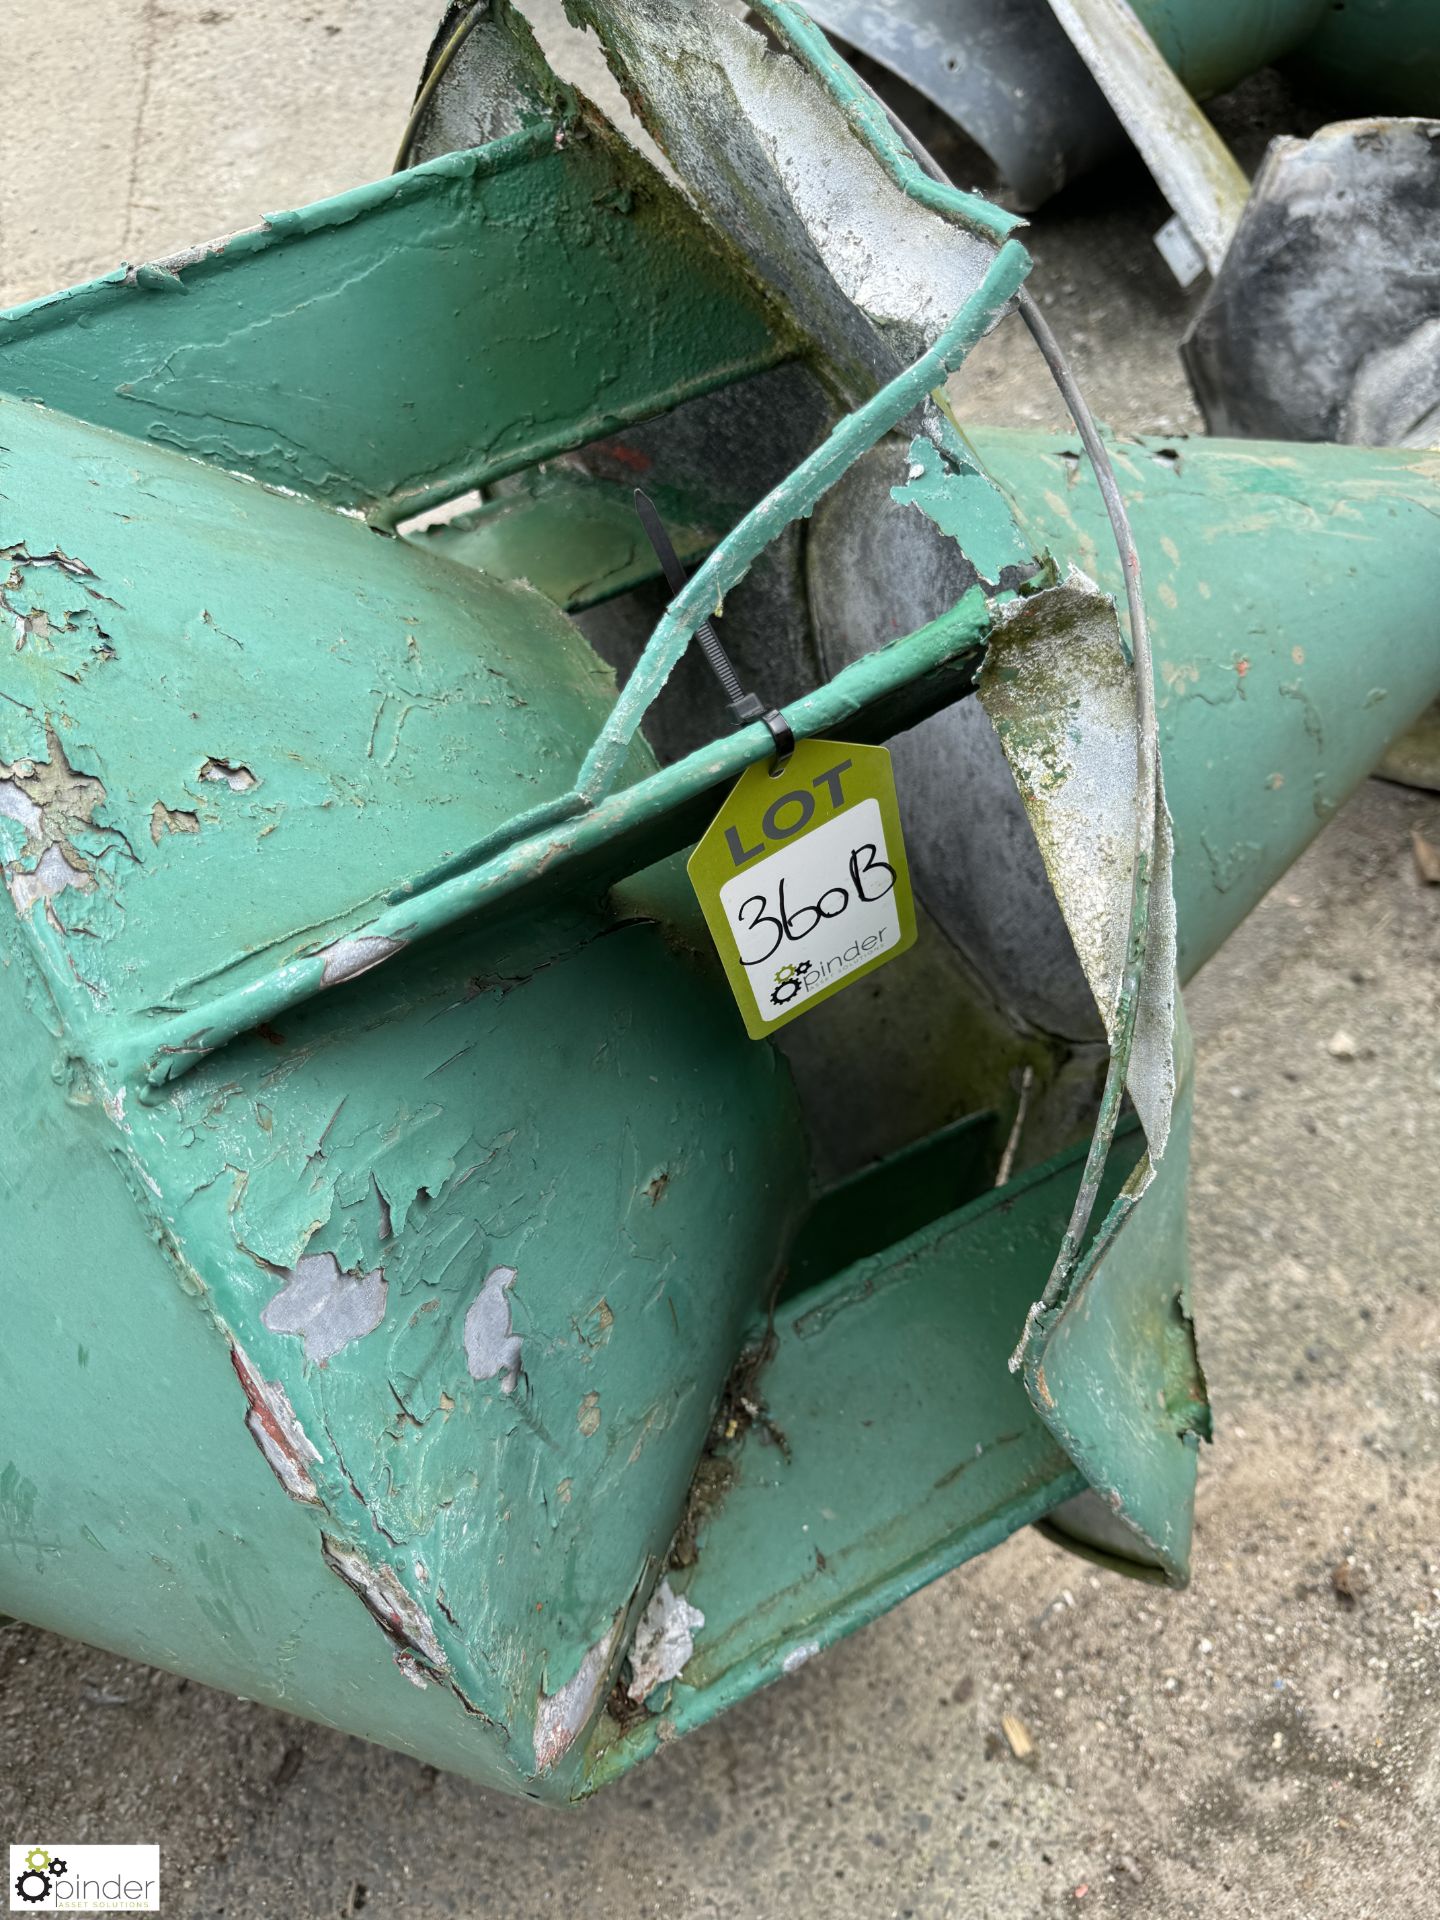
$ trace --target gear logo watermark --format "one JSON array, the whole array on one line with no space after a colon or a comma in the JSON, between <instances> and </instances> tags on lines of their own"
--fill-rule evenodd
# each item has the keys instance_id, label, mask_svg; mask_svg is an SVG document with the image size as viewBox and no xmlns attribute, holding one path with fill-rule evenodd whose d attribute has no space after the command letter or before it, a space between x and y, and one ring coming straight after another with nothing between
<instances>
[{"instance_id":1,"label":"gear logo watermark","mask_svg":"<svg viewBox=\"0 0 1440 1920\"><path fill-rule=\"evenodd\" d=\"M159 1911L159 1847L127 1844L115 1846L87 1845L61 1848L23 1845L10 1847L10 1912L63 1912L82 1913Z\"/></svg>"},{"instance_id":2,"label":"gear logo watermark","mask_svg":"<svg viewBox=\"0 0 1440 1920\"><path fill-rule=\"evenodd\" d=\"M24 1866L14 1883L14 1891L22 1902L34 1905L46 1900L52 1891L52 1880L62 1880L67 1871L67 1861L42 1848L26 1849Z\"/></svg>"},{"instance_id":3,"label":"gear logo watermark","mask_svg":"<svg viewBox=\"0 0 1440 1920\"><path fill-rule=\"evenodd\" d=\"M812 983L810 977L815 971L813 963L808 959L802 959L798 962L785 964L776 970L770 997L771 1004L778 1007L783 1006L794 1000Z\"/></svg>"}]
</instances>

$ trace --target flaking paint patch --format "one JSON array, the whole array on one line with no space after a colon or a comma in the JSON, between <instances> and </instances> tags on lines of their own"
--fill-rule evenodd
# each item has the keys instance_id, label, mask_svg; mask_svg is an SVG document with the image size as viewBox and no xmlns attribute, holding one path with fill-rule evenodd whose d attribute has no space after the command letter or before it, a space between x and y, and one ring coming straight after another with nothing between
<instances>
[{"instance_id":1,"label":"flaking paint patch","mask_svg":"<svg viewBox=\"0 0 1440 1920\"><path fill-rule=\"evenodd\" d=\"M357 1594L399 1652L412 1656L410 1669L402 1668L412 1680L416 1678L413 1668L413 1657L417 1656L434 1669L442 1671L449 1665L428 1617L390 1566L369 1560L359 1549L328 1534L321 1534L321 1551L326 1564Z\"/></svg>"},{"instance_id":2,"label":"flaking paint patch","mask_svg":"<svg viewBox=\"0 0 1440 1920\"><path fill-rule=\"evenodd\" d=\"M342 1270L333 1252L303 1255L288 1275L285 1286L273 1296L261 1313L262 1322L270 1332L302 1336L306 1361L321 1365L354 1341L378 1328L386 1312L387 1284L383 1267L366 1272Z\"/></svg>"},{"instance_id":3,"label":"flaking paint patch","mask_svg":"<svg viewBox=\"0 0 1440 1920\"><path fill-rule=\"evenodd\" d=\"M10 563L11 573L6 585L10 588L17 587L22 570L29 568L42 569L55 568L75 578L95 578L93 571L85 562L67 554L58 547L43 553L32 552L22 542L0 547L0 558Z\"/></svg>"},{"instance_id":4,"label":"flaking paint patch","mask_svg":"<svg viewBox=\"0 0 1440 1920\"><path fill-rule=\"evenodd\" d=\"M292 1499L316 1506L322 1503L310 1471L311 1464L320 1462L322 1457L305 1432L281 1384L265 1380L238 1342L231 1342L231 1361L249 1403L245 1424L265 1460Z\"/></svg>"},{"instance_id":5,"label":"flaking paint patch","mask_svg":"<svg viewBox=\"0 0 1440 1920\"><path fill-rule=\"evenodd\" d=\"M627 1694L632 1701L643 1702L654 1689L678 1677L694 1651L694 1633L705 1625L705 1614L672 1589L668 1579L661 1579L636 1629L630 1656L632 1675Z\"/></svg>"},{"instance_id":6,"label":"flaking paint patch","mask_svg":"<svg viewBox=\"0 0 1440 1920\"><path fill-rule=\"evenodd\" d=\"M193 245L147 262L126 264L123 276L124 284L155 290L154 281L146 276L163 276L164 280L176 282L180 291L190 291L179 279L181 272L188 267L201 264L208 259L223 254L230 241L244 233L258 231L252 228L239 230L205 243Z\"/></svg>"},{"instance_id":7,"label":"flaking paint patch","mask_svg":"<svg viewBox=\"0 0 1440 1920\"><path fill-rule=\"evenodd\" d=\"M205 760L199 771L199 778L208 783L225 785L233 792L244 792L252 790L261 783L246 765L213 756Z\"/></svg>"},{"instance_id":8,"label":"flaking paint patch","mask_svg":"<svg viewBox=\"0 0 1440 1920\"><path fill-rule=\"evenodd\" d=\"M66 890L88 891L94 888L94 878L83 870L72 865L58 845L51 845L42 854L33 869L12 871L8 879L9 890L18 912L24 917L40 899L53 899Z\"/></svg>"},{"instance_id":9,"label":"flaking paint patch","mask_svg":"<svg viewBox=\"0 0 1440 1920\"><path fill-rule=\"evenodd\" d=\"M955 540L988 591L1016 585L1036 571L1038 563L1031 546L1022 535L999 489L977 465L963 465L958 458L946 458L930 441L917 436L910 446L906 483L890 488L890 497L898 506L913 505L947 536Z\"/></svg>"},{"instance_id":10,"label":"flaking paint patch","mask_svg":"<svg viewBox=\"0 0 1440 1920\"><path fill-rule=\"evenodd\" d=\"M49 754L47 761L21 760L8 765L0 762L0 813L24 827L24 847L5 867L6 883L20 915L27 915L40 900L50 901L67 890L92 892L96 881L72 836L81 831L119 839L114 830L100 826L94 817L107 798L102 781L78 771L70 764L55 728L47 721L45 730Z\"/></svg>"},{"instance_id":11,"label":"flaking paint patch","mask_svg":"<svg viewBox=\"0 0 1440 1920\"><path fill-rule=\"evenodd\" d=\"M573 1678L551 1694L542 1693L538 1699L534 1735L536 1769L546 1771L568 1751L593 1716L605 1694L606 1685L625 1617L622 1609L603 1638L588 1650Z\"/></svg>"},{"instance_id":12,"label":"flaking paint patch","mask_svg":"<svg viewBox=\"0 0 1440 1920\"><path fill-rule=\"evenodd\" d=\"M357 934L345 937L322 949L319 957L323 958L322 986L331 986L356 977L381 963L403 948L406 942L389 936Z\"/></svg>"},{"instance_id":13,"label":"flaking paint patch","mask_svg":"<svg viewBox=\"0 0 1440 1920\"><path fill-rule=\"evenodd\" d=\"M518 1276L515 1268L500 1266L488 1273L479 1293L467 1312L463 1329L463 1340L469 1373L479 1382L502 1375L501 1392L508 1394L514 1391L521 1369L522 1337L513 1332L509 1291Z\"/></svg>"},{"instance_id":14,"label":"flaking paint patch","mask_svg":"<svg viewBox=\"0 0 1440 1920\"><path fill-rule=\"evenodd\" d=\"M201 828L198 814L191 810L171 808L158 799L152 809L150 821L150 836L153 844L158 845L164 834L198 834Z\"/></svg>"}]
</instances>

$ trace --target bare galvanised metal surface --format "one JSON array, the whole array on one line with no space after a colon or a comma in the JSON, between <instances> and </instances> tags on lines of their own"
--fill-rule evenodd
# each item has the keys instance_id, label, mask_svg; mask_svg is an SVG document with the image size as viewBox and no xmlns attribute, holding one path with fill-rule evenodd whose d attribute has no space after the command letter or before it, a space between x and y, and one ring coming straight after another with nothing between
<instances>
[{"instance_id":1,"label":"bare galvanised metal surface","mask_svg":"<svg viewBox=\"0 0 1440 1920\"><path fill-rule=\"evenodd\" d=\"M1189 1066L1175 989L1168 833L1143 844L1137 688L1113 608L1087 577L1111 564L1072 451L995 436L977 459L941 403L944 378L1008 308L1029 266L1009 216L929 181L803 14L765 7L778 54L720 10L622 0L584 12L694 204L552 79L509 6L491 10L421 138L462 123L490 144L5 317L1 590L16 639L0 670L0 821L8 895L2 1013L23 1129L6 1164L5 1490L24 1527L0 1570L0 1605L536 1798L571 1799L1014 1528L1041 1517L1154 1577L1184 1578L1196 1441L1208 1428L1186 1305L1182 1205ZM1058 916L1139 1115L1106 1169L1097 1236L1057 1265L1099 1093L1095 1041L1036 1019L942 892L945 821L915 834L929 929L903 995L867 1002L795 1069L742 1036L675 861L770 735L676 727L661 766L644 734L698 623L744 593L763 563L793 617L769 687L798 736L886 739L981 688L1059 901ZM1196 483L1165 449L1122 456L1170 625L1160 671L1176 716L1180 939L1213 945L1379 749L1382 701L1315 773L1316 735L1352 693L1355 651L1290 638L1290 608L1332 565L1333 520L1352 534L1346 592L1384 591L1407 645L1385 691L1395 726L1440 661L1405 625L1436 588L1413 558L1399 591L1389 536L1431 510L1434 474L1396 456L1214 452ZM698 567L616 684L564 610L645 592L614 515L616 481L636 464L680 506ZM870 516L917 565L892 623L829 653L806 552L866 461L884 478ZM781 472L707 485L701 419L743 436L775 393ZM1235 722L1249 776L1272 796L1247 856L1210 777ZM1275 562L1247 598L1223 576L1247 651L1211 610L1210 566L1254 534ZM450 537L394 538L415 507L495 488ZM828 1186L847 1101L877 1163ZM22 1419L42 1376L72 1412L60 1424ZM898 1403L892 1418L854 1417L865 1392Z\"/></svg>"}]
</instances>

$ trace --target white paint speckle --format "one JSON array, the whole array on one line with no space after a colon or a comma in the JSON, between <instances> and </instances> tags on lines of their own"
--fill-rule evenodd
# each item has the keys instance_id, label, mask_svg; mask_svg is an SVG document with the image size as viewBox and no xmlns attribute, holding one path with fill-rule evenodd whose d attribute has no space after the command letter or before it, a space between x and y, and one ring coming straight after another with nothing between
<instances>
[{"instance_id":1,"label":"white paint speckle","mask_svg":"<svg viewBox=\"0 0 1440 1920\"><path fill-rule=\"evenodd\" d=\"M51 844L31 871L11 870L8 879L9 890L19 912L25 916L40 899L53 899L68 888L83 891L93 890L95 884L92 876L71 864L58 845Z\"/></svg>"},{"instance_id":2,"label":"white paint speckle","mask_svg":"<svg viewBox=\"0 0 1440 1920\"><path fill-rule=\"evenodd\" d=\"M271 1332L303 1336L306 1361L318 1364L327 1361L353 1341L379 1327L386 1311L387 1284L382 1267L365 1273L342 1271L333 1252L302 1256L288 1276L285 1287L272 1298L261 1313L262 1322Z\"/></svg>"},{"instance_id":3,"label":"white paint speckle","mask_svg":"<svg viewBox=\"0 0 1440 1920\"><path fill-rule=\"evenodd\" d=\"M661 1579L637 1628L630 1655L632 1676L627 1692L632 1701L643 1701L657 1687L678 1677L694 1650L694 1633L705 1625L705 1614L671 1589L668 1579Z\"/></svg>"},{"instance_id":4,"label":"white paint speckle","mask_svg":"<svg viewBox=\"0 0 1440 1920\"><path fill-rule=\"evenodd\" d=\"M353 978L380 964L405 946L404 941L386 936L359 934L342 938L320 952L323 960L322 985L327 987Z\"/></svg>"},{"instance_id":5,"label":"white paint speckle","mask_svg":"<svg viewBox=\"0 0 1440 1920\"><path fill-rule=\"evenodd\" d=\"M587 1651L575 1675L552 1694L542 1694L538 1700L534 1736L536 1768L546 1770L565 1754L589 1721L601 1701L625 1616L622 1610L604 1637Z\"/></svg>"},{"instance_id":6,"label":"white paint speckle","mask_svg":"<svg viewBox=\"0 0 1440 1920\"><path fill-rule=\"evenodd\" d=\"M522 1338L513 1332L509 1292L517 1277L515 1268L501 1266L491 1270L467 1313L463 1330L463 1339L470 1375L479 1382L502 1375L501 1390L507 1394L513 1392L520 1373Z\"/></svg>"}]
</instances>

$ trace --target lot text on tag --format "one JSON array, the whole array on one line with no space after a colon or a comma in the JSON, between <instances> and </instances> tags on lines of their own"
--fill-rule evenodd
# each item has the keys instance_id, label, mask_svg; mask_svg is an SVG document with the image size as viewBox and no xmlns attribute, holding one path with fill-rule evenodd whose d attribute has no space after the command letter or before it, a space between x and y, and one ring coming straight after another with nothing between
<instances>
[{"instance_id":1,"label":"lot text on tag","mask_svg":"<svg viewBox=\"0 0 1440 1920\"><path fill-rule=\"evenodd\" d=\"M915 914L889 754L885 748L822 740L804 740L778 774L764 761L743 773L689 860L687 868L749 1035L761 1039L905 951L916 937Z\"/></svg>"}]
</instances>

